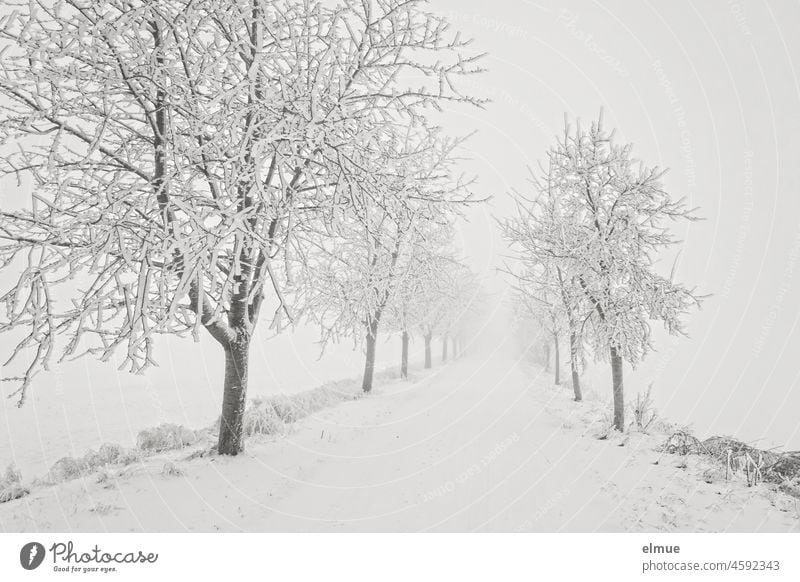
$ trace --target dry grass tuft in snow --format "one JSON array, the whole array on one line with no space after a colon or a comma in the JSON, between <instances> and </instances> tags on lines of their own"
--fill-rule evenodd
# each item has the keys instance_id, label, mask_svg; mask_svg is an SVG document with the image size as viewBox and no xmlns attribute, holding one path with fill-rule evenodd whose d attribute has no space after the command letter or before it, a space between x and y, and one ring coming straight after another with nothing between
<instances>
[{"instance_id":1,"label":"dry grass tuft in snow","mask_svg":"<svg viewBox=\"0 0 800 582\"><path fill-rule=\"evenodd\" d=\"M684 429L671 434L662 449L666 454L701 455L709 457L715 461L715 469L708 471L704 478L708 482L733 479L737 475L744 475L747 485L752 487L762 481L777 484L780 490L796 497L800 497L800 451L780 453L773 451L759 449L730 437L714 436L701 441Z\"/></svg>"},{"instance_id":2,"label":"dry grass tuft in snow","mask_svg":"<svg viewBox=\"0 0 800 582\"><path fill-rule=\"evenodd\" d=\"M55 463L43 479L34 480L34 484L53 485L84 477L98 472L98 483L109 480L109 474L105 469L113 465L124 467L143 460L148 455L168 450L182 448L196 443L203 431L194 431L175 424L162 424L157 427L141 431L137 438L137 448L129 449L114 443L105 443L97 451L91 450L81 457L63 457Z\"/></svg>"},{"instance_id":3,"label":"dry grass tuft in snow","mask_svg":"<svg viewBox=\"0 0 800 582\"><path fill-rule=\"evenodd\" d=\"M178 477L184 474L182 470L172 462L166 462L162 467L161 472L162 477Z\"/></svg>"},{"instance_id":4,"label":"dry grass tuft in snow","mask_svg":"<svg viewBox=\"0 0 800 582\"><path fill-rule=\"evenodd\" d=\"M140 431L137 437L137 447L141 450L147 452L159 452L163 451L183 448L197 443L199 439L199 433L180 425L169 423L164 423L156 427Z\"/></svg>"},{"instance_id":5,"label":"dry grass tuft in snow","mask_svg":"<svg viewBox=\"0 0 800 582\"><path fill-rule=\"evenodd\" d=\"M44 480L45 483L54 484L72 480L92 473L110 464L128 465L141 459L141 455L138 451L126 449L119 445L111 443L104 443L98 451L90 450L82 457L64 457L58 460L51 468Z\"/></svg>"},{"instance_id":6,"label":"dry grass tuft in snow","mask_svg":"<svg viewBox=\"0 0 800 582\"><path fill-rule=\"evenodd\" d=\"M652 383L650 383L646 391L637 393L634 403L631 409L634 425L639 432L647 433L658 417L652 397Z\"/></svg>"},{"instance_id":7,"label":"dry grass tuft in snow","mask_svg":"<svg viewBox=\"0 0 800 582\"><path fill-rule=\"evenodd\" d=\"M355 400L362 394L351 389L335 389L336 383L330 386L325 386L293 395L280 395L253 399L244 416L244 432L247 437L258 434L267 435L282 434L286 426L306 417L322 409L333 406L341 402ZM351 385L350 381L345 383Z\"/></svg>"}]
</instances>

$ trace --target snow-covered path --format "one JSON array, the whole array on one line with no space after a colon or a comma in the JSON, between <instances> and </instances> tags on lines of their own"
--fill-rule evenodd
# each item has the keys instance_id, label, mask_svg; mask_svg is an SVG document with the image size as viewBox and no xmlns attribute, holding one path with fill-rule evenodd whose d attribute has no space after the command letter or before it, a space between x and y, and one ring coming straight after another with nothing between
<instances>
[{"instance_id":1,"label":"snow-covered path","mask_svg":"<svg viewBox=\"0 0 800 582\"><path fill-rule=\"evenodd\" d=\"M29 497L0 506L1 530L164 531L688 531L800 531L800 521L794 500L764 489L720 481L708 484L698 477L704 468L692 458L687 469L676 466L685 460L666 456L656 465L659 454L653 450L663 437L634 435L627 439L600 441L592 435L598 415L598 402L572 403L567 389L551 386L550 377L510 357L499 346L495 352L456 361L419 376L416 382L393 382L375 387L373 395L323 411L297 424L286 438L250 441L244 458L205 457L187 461L185 451L170 457L183 475L162 476L163 457L98 484L92 477L55 487L35 489Z\"/></svg>"}]
</instances>

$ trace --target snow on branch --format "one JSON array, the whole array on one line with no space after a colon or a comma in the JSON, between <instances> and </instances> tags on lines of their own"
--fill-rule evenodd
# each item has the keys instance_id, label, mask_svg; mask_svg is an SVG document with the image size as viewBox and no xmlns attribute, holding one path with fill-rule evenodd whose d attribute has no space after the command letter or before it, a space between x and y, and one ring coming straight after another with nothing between
<instances>
[{"instance_id":1,"label":"snow on branch","mask_svg":"<svg viewBox=\"0 0 800 582\"><path fill-rule=\"evenodd\" d=\"M602 357L612 347L618 349L627 361L635 365L651 348L651 320L661 321L670 333L684 333L682 317L703 299L690 289L655 270L655 263L659 253L679 242L668 226L675 221L699 220L683 199L675 200L665 191L662 181L665 170L648 167L632 157L632 146L616 144L613 133L604 129L601 118L587 127L565 125L564 134L548 152L539 174L533 179L534 197L530 199L517 195L517 215L502 224L505 237L512 246L516 261L510 271L521 300L553 329L567 329L590 341L596 355Z\"/></svg>"},{"instance_id":2,"label":"snow on branch","mask_svg":"<svg viewBox=\"0 0 800 582\"><path fill-rule=\"evenodd\" d=\"M30 201L0 209L0 268L11 283L0 291L5 316L0 331L13 335L16 347L7 363L20 405L37 371L48 367L58 348L59 360L91 353L107 361L118 350L124 350L124 367L139 374L155 363L155 338L162 333L197 336L203 329L224 347L248 343L265 303L273 309L273 326L296 320L310 250L326 246L326 239L351 228L351 215L364 216L377 206L392 214L421 191L409 185L418 178L426 184L422 202L450 200L467 186L437 171L459 141L436 136L427 117L445 101L481 105L481 100L458 91L458 78L480 71L479 58L443 19L427 14L419 0L347 0L334 7L320 1L214 0L136 0L35 2L16 4L0 21L3 49L0 89L5 104L0 111L0 176L34 184ZM404 153L393 145L397 159L427 159L408 174L411 164L388 164L400 173L372 172L390 144L406 143L409 126L429 138L414 141L418 149ZM427 79L419 88L408 88L411 79ZM377 232L377 223L370 216L369 229Z\"/></svg>"}]
</instances>

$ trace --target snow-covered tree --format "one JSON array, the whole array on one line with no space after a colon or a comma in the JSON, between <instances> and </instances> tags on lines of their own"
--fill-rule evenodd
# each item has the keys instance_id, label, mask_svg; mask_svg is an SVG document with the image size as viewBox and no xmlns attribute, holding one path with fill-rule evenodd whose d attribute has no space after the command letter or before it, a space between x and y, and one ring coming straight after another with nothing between
<instances>
[{"instance_id":1,"label":"snow-covered tree","mask_svg":"<svg viewBox=\"0 0 800 582\"><path fill-rule=\"evenodd\" d=\"M432 355L431 351L433 337L438 335L442 339L443 355L446 359L446 342L454 330L463 329L465 321L473 318L481 295L479 283L476 276L452 254L443 254L439 256L435 277L424 280L420 290L418 308L417 324L423 336L425 349L425 368L432 368Z\"/></svg>"},{"instance_id":2,"label":"snow-covered tree","mask_svg":"<svg viewBox=\"0 0 800 582\"><path fill-rule=\"evenodd\" d=\"M410 131L395 143L384 143L369 152L379 154L359 162L365 173L359 180L368 196L363 205L344 212L335 233L308 255L308 263L314 267L307 271L317 284L304 286L307 290L306 310L311 318L323 327L323 343L343 336L364 337L366 350L362 389L368 393L372 387L378 332L400 291L413 286L413 280L423 274L432 241L430 235L436 228L446 226L462 205L469 203L470 195L464 183L453 175L454 151L461 141L442 138L437 130L421 127Z\"/></svg>"},{"instance_id":3,"label":"snow-covered tree","mask_svg":"<svg viewBox=\"0 0 800 582\"><path fill-rule=\"evenodd\" d=\"M301 269L302 246L323 236L339 219L341 209L360 206L365 194L353 177L354 155L404 124L412 124L445 100L473 101L455 88L456 77L477 70L464 42L441 18L425 12L423 0L345 0L335 5L313 0L108 0L20 1L20 5L2 17L0 32L4 50L0 78L0 141L3 145L2 173L33 187L29 202L0 210L0 267L8 284L0 293L6 313L0 331L11 333L17 341L6 370L28 358L7 380L19 383L13 394L21 406L33 378L59 354L59 360L89 353L106 360L123 348L130 371L141 373L154 363L155 337L160 334L198 334L202 328L224 349L225 372L218 452L235 455L243 449L242 431L250 342L266 299L277 315L291 316L289 271ZM406 87L409 78L427 79L414 89Z\"/></svg>"},{"instance_id":4,"label":"snow-covered tree","mask_svg":"<svg viewBox=\"0 0 800 582\"><path fill-rule=\"evenodd\" d=\"M561 299L554 291L551 274L545 271L531 271L526 274L522 273L515 273L516 283L514 287L514 299L516 303L516 311L524 318L536 323L541 332L546 361L546 371L549 371L550 347L553 347L553 360L554 382L557 386L561 384L561 367L560 344L567 325L564 306Z\"/></svg>"},{"instance_id":5,"label":"snow-covered tree","mask_svg":"<svg viewBox=\"0 0 800 582\"><path fill-rule=\"evenodd\" d=\"M446 337L451 340L453 357L459 357L464 350L464 343L473 339L481 333L488 315L487 308L491 302L482 285L479 277L462 263L456 271L451 287L451 308L444 323L443 351L446 346Z\"/></svg>"},{"instance_id":6,"label":"snow-covered tree","mask_svg":"<svg viewBox=\"0 0 800 582\"><path fill-rule=\"evenodd\" d=\"M514 278L517 302L522 311L528 314L552 340L555 354L555 383L560 385L560 337L568 335L571 380L575 401L581 401L580 371L583 360L584 322L592 309L568 264L562 257L568 252L566 242L561 236L564 219L561 215L560 191L552 181L551 168L541 180L534 177L533 183L537 196L532 200L517 196L517 214L501 224L505 238L509 241L517 259L518 268L506 270ZM549 237L552 246L544 248L539 244L543 236ZM549 341L545 350L549 368ZM560 242L564 248L555 249L552 245Z\"/></svg>"},{"instance_id":7,"label":"snow-covered tree","mask_svg":"<svg viewBox=\"0 0 800 582\"><path fill-rule=\"evenodd\" d=\"M635 366L651 349L651 320L660 321L671 334L684 333L682 317L701 300L692 290L674 280L674 273L664 276L655 269L656 254L678 242L667 226L674 221L695 219L683 200L673 200L662 185L663 170L649 167L631 158L632 145L616 145L613 133L603 129L602 117L588 128L578 125L573 129L566 125L563 137L548 151L546 175L540 188L548 198L548 202L523 213L519 220L532 222L534 227L525 231L526 240L524 253L531 253L560 268L562 280L571 294L565 302L575 307L586 301L591 308L582 324L597 358L607 356L611 361L615 428L624 431L623 360Z\"/></svg>"},{"instance_id":8,"label":"snow-covered tree","mask_svg":"<svg viewBox=\"0 0 800 582\"><path fill-rule=\"evenodd\" d=\"M437 280L440 275L442 264L450 260L449 248L453 235L452 226L446 222L433 221L420 226L420 240L423 244L416 246L416 252L405 257L403 262L404 276L398 280L389 307L387 326L391 332L399 333L401 337L401 353L400 374L402 378L408 378L409 354L409 344L412 338L419 329L419 322L424 320L427 307L425 291L432 282Z\"/></svg>"}]
</instances>

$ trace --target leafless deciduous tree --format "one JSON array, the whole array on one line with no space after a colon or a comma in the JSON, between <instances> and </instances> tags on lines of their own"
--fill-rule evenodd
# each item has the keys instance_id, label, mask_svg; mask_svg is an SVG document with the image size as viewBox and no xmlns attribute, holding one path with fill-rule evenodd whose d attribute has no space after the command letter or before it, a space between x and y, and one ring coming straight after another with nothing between
<instances>
[{"instance_id":1,"label":"leafless deciduous tree","mask_svg":"<svg viewBox=\"0 0 800 582\"><path fill-rule=\"evenodd\" d=\"M561 385L560 344L566 326L565 319L565 311L560 297L553 293L552 280L546 271L535 270L526 274L520 272L513 275L519 279L514 289L514 308L518 315L538 326L542 332L542 339L546 347L545 352L547 371L549 371L550 345L553 349L553 360L554 384Z\"/></svg>"},{"instance_id":2,"label":"leafless deciduous tree","mask_svg":"<svg viewBox=\"0 0 800 582\"><path fill-rule=\"evenodd\" d=\"M401 355L400 372L401 378L408 378L409 356L409 343L418 330L420 321L424 318L425 307L424 302L426 286L438 278L443 264L451 260L450 246L453 238L453 230L450 224L437 221L430 221L419 225L420 241L425 241L416 247L416 252L407 256L403 264L404 276L397 281L392 300L389 304L387 326L390 332L399 333L401 337Z\"/></svg>"},{"instance_id":3,"label":"leafless deciduous tree","mask_svg":"<svg viewBox=\"0 0 800 582\"><path fill-rule=\"evenodd\" d=\"M611 363L614 406L614 427L624 431L623 359L635 366L651 348L651 320L660 321L670 333L684 333L681 317L702 300L693 291L674 280L674 271L667 276L658 273L653 265L657 253L678 243L668 226L670 222L696 219L683 200L673 200L662 185L663 170L648 167L632 158L632 145L616 145L613 134L602 127L602 118L587 128L578 125L573 129L566 125L563 137L548 151L545 175L537 187L538 198L523 210L506 233L515 243L522 261L537 261L556 269L557 280L567 292L564 301L574 316L586 314L580 325L598 358L608 357ZM553 276L552 271L542 276Z\"/></svg>"},{"instance_id":4,"label":"leafless deciduous tree","mask_svg":"<svg viewBox=\"0 0 800 582\"><path fill-rule=\"evenodd\" d=\"M449 231L449 224L462 205L469 203L471 198L466 184L452 172L455 161L453 153L460 140L442 139L437 131L422 127L407 132L402 140L380 146L385 152L360 164L368 170L362 180L369 180L369 197L363 205L344 213L335 233L308 255L308 262L314 266L307 273L318 281L317 285L304 285L308 297L307 312L323 329L323 342L343 336L364 337L366 350L363 391L371 391L379 329L397 302L401 292L414 286L414 281L426 272L426 262L430 262L437 232Z\"/></svg>"},{"instance_id":5,"label":"leafless deciduous tree","mask_svg":"<svg viewBox=\"0 0 800 582\"><path fill-rule=\"evenodd\" d=\"M401 376L407 376L409 338L418 333L423 336L426 368L432 368L432 340L436 333L442 338L443 360L447 359L446 346L449 338L453 346L453 357L458 354L464 337L470 332L477 319L482 296L479 281L457 257L452 245L453 229L445 225L436 224L436 228L428 230L425 234L426 245L422 252L412 258L409 266L414 276L406 278L398 288L390 308L390 327L402 335Z\"/></svg>"},{"instance_id":6,"label":"leafless deciduous tree","mask_svg":"<svg viewBox=\"0 0 800 582\"><path fill-rule=\"evenodd\" d=\"M548 171L542 181L534 177L533 184L538 196L532 201L521 196L517 196L517 212L515 216L501 223L503 234L516 252L518 267L505 269L514 279L515 297L518 309L539 325L545 336L552 337L555 355L555 383L560 384L560 356L559 343L562 336L567 334L569 341L569 356L571 380L575 401L581 401L580 371L584 358L584 323L592 309L568 264L537 244L542 232L557 230L563 221L560 215L560 191L554 186ZM557 239L559 234L551 232L551 236Z\"/></svg>"},{"instance_id":7,"label":"leafless deciduous tree","mask_svg":"<svg viewBox=\"0 0 800 582\"><path fill-rule=\"evenodd\" d=\"M438 335L443 340L443 352L448 337L461 337L469 327L470 322L477 321L481 305L482 291L477 277L461 262L451 255L441 255L435 278L423 280L417 303L417 325L423 336L425 347L425 368L433 367L431 350L433 337Z\"/></svg>"},{"instance_id":8,"label":"leafless deciduous tree","mask_svg":"<svg viewBox=\"0 0 800 582\"><path fill-rule=\"evenodd\" d=\"M2 172L33 188L28 202L0 210L0 268L12 284L0 292L6 315L0 329L19 339L8 364L21 370L4 379L19 383L14 395L22 405L33 377L56 357L60 360L88 353L107 361L119 347L131 372L142 372L154 363L154 339L160 334L210 334L222 347L226 364L218 449L226 455L241 452L250 342L265 299L278 317L292 317L290 273L302 268L303 246L324 236L345 209L360 206L371 191L354 178L360 154L447 100L474 101L457 90L455 78L478 70L465 42L440 18L427 13L421 0L345 0L335 6L312 0L108 0L32 1L16 5L0 22L2 52L0 140L3 148Z\"/></svg>"}]
</instances>

